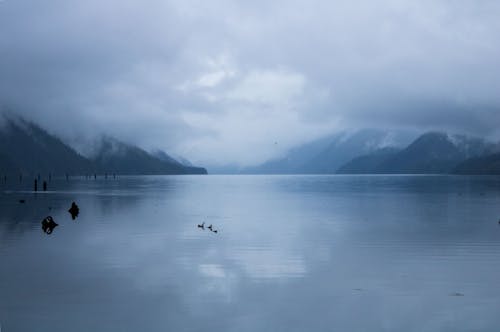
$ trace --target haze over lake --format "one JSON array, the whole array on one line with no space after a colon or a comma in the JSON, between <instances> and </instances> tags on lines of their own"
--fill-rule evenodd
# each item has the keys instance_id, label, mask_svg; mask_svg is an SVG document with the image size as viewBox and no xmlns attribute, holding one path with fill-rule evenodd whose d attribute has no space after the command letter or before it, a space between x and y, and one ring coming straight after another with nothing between
<instances>
[{"instance_id":1,"label":"haze over lake","mask_svg":"<svg viewBox=\"0 0 500 332\"><path fill-rule=\"evenodd\" d=\"M0 332L202 332L500 332L500 1L400 0L275 0L271 1L197 0L0 0Z\"/></svg>"},{"instance_id":2,"label":"haze over lake","mask_svg":"<svg viewBox=\"0 0 500 332\"><path fill-rule=\"evenodd\" d=\"M13 180L0 185L0 321L2 331L433 331L497 331L499 325L500 281L500 177L434 176L189 176L150 176L86 179L53 179L47 192L31 193L31 181L20 184ZM42 231L40 221L50 214L59 225L48 235ZM67 211L73 200L80 206L80 215L73 221ZM218 233L207 230L211 223ZM205 222L204 230L196 226Z\"/></svg>"}]
</instances>

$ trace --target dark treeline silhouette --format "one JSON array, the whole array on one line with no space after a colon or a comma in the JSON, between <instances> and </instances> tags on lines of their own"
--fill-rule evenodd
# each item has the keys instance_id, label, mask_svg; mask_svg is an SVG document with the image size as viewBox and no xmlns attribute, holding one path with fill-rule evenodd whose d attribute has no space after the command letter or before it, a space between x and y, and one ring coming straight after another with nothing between
<instances>
[{"instance_id":1,"label":"dark treeline silhouette","mask_svg":"<svg viewBox=\"0 0 500 332\"><path fill-rule=\"evenodd\" d=\"M6 120L0 130L0 172L13 175L26 174L34 175L54 173L55 174L63 174L67 172L78 173L82 173L84 170L93 168L92 162L77 153L72 149L57 138L49 134L45 131L34 124L20 120Z\"/></svg>"},{"instance_id":2,"label":"dark treeline silhouette","mask_svg":"<svg viewBox=\"0 0 500 332\"><path fill-rule=\"evenodd\" d=\"M496 175L500 175L500 153L496 153L494 154L478 157L468 159L461 163L455 168L454 172L457 174L465 174L484 175L488 175L492 174Z\"/></svg>"},{"instance_id":3,"label":"dark treeline silhouette","mask_svg":"<svg viewBox=\"0 0 500 332\"><path fill-rule=\"evenodd\" d=\"M53 176L64 176L94 174L98 175L107 173L116 175L165 174L206 174L206 169L199 167L186 166L174 160L163 160L148 153L140 148L107 138L102 143L94 156L90 158L84 157L56 137L34 124L21 119L14 119L5 118L0 127L0 175L14 176L22 181L22 175L37 176L40 183L42 177L50 181Z\"/></svg>"}]
</instances>

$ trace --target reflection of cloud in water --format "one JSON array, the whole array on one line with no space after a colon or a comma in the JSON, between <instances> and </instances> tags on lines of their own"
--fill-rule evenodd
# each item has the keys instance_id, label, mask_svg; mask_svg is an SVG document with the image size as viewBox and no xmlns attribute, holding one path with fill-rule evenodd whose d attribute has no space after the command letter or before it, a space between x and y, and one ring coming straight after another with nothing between
<instances>
[{"instance_id":1,"label":"reflection of cloud in water","mask_svg":"<svg viewBox=\"0 0 500 332\"><path fill-rule=\"evenodd\" d=\"M238 264L242 266L244 270L251 278L256 279L301 277L307 272L306 265L304 261L299 255L295 255L285 248L268 248L270 249L248 250L242 250L232 255L231 258L235 260Z\"/></svg>"},{"instance_id":2,"label":"reflection of cloud in water","mask_svg":"<svg viewBox=\"0 0 500 332\"><path fill-rule=\"evenodd\" d=\"M239 276L232 270L219 264L200 264L198 267L199 274L204 278L198 279L203 281L196 285L194 294L196 294L193 298L195 302L198 296L206 296L211 297L216 295L227 303L233 301L233 295L237 288Z\"/></svg>"},{"instance_id":3,"label":"reflection of cloud in water","mask_svg":"<svg viewBox=\"0 0 500 332\"><path fill-rule=\"evenodd\" d=\"M199 272L203 275L207 277L216 278L225 278L226 274L222 266L215 264L200 264L199 267Z\"/></svg>"},{"instance_id":4,"label":"reflection of cloud in water","mask_svg":"<svg viewBox=\"0 0 500 332\"><path fill-rule=\"evenodd\" d=\"M4 231L5 241L0 242L0 287L2 291L0 310L13 330L53 330L51 321L39 321L36 317L61 312L57 318L62 330L83 331L105 330L124 331L188 330L193 331L323 331L326 327L341 331L434 331L447 329L455 331L485 330L498 325L498 302L500 291L494 287L498 278L499 236L497 218L499 194L487 191L483 198L458 186L464 196L440 191L428 196L426 187L415 190L407 187L408 178L392 178L392 185L381 177L354 180L355 190L347 186L346 177L246 177L238 178L199 177L185 185L186 178L179 177L181 191L167 189L172 180L158 181L158 187L132 194L143 186L133 184L126 188L127 195L110 195L106 187L100 196L80 195L76 200L82 212L78 223L71 222L66 210L73 197L66 195L40 195L35 203L28 196L26 205L20 205L15 198L7 213L15 216L25 208L39 206L44 215L48 197L63 208L52 215L62 225L50 239L40 234L39 217L35 218L35 229L18 237L11 231ZM195 226L204 220L222 231L216 235ZM272 185L292 181L300 182L286 186ZM456 292L464 293L464 297L448 296ZM319 181L316 189L310 182ZM101 206L103 198L109 206ZM364 181L376 182L365 186Z\"/></svg>"}]
</instances>

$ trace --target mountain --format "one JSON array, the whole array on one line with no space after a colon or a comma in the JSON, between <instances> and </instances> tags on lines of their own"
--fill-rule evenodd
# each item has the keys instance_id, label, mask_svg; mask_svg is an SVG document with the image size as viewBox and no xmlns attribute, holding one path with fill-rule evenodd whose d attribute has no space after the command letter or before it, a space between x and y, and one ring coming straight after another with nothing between
<instances>
[{"instance_id":1,"label":"mountain","mask_svg":"<svg viewBox=\"0 0 500 332\"><path fill-rule=\"evenodd\" d=\"M103 139L97 150L91 158L82 155L60 140L35 124L16 117L0 116L0 174L52 174L56 175L69 174L83 174L107 172L121 174L207 174L204 168L183 165L163 152L158 158L137 147L126 144L110 138Z\"/></svg>"},{"instance_id":2,"label":"mountain","mask_svg":"<svg viewBox=\"0 0 500 332\"><path fill-rule=\"evenodd\" d=\"M483 156L470 158L464 161L457 165L453 171L453 173L458 174L481 175L490 175L494 174L496 175L500 175L500 153L496 153Z\"/></svg>"},{"instance_id":3,"label":"mountain","mask_svg":"<svg viewBox=\"0 0 500 332\"><path fill-rule=\"evenodd\" d=\"M328 147L305 165L305 169L310 173L324 174L335 173L337 169L347 162L356 157L370 153L382 148L404 146L411 140L409 133L397 132L391 132L374 129L364 129L355 132L345 133L336 138Z\"/></svg>"},{"instance_id":4,"label":"mountain","mask_svg":"<svg viewBox=\"0 0 500 332\"><path fill-rule=\"evenodd\" d=\"M370 154L363 155L355 158L351 160L339 168L336 173L341 174L367 174L374 173L375 171L381 164L401 151L400 149L391 147L379 149Z\"/></svg>"},{"instance_id":5,"label":"mountain","mask_svg":"<svg viewBox=\"0 0 500 332\"><path fill-rule=\"evenodd\" d=\"M335 135L319 139L314 141L292 149L283 157L271 160L258 166L245 168L239 171L239 173L254 174L294 174L306 172L304 166L312 159L327 147L327 146L340 135Z\"/></svg>"},{"instance_id":6,"label":"mountain","mask_svg":"<svg viewBox=\"0 0 500 332\"><path fill-rule=\"evenodd\" d=\"M0 127L0 172L10 174L17 174L22 173L27 174L50 173L54 174L77 173L82 174L93 169L93 163L65 144L59 139L34 124L21 119L4 118Z\"/></svg>"},{"instance_id":7,"label":"mountain","mask_svg":"<svg viewBox=\"0 0 500 332\"><path fill-rule=\"evenodd\" d=\"M244 170L243 173L274 174L326 174L335 173L339 167L356 157L368 154L377 150L389 147L402 147L409 143L414 136L406 132L394 131L386 131L374 129L363 129L361 130L344 132L315 141L293 149L284 157L279 159L270 161L256 167Z\"/></svg>"},{"instance_id":8,"label":"mountain","mask_svg":"<svg viewBox=\"0 0 500 332\"><path fill-rule=\"evenodd\" d=\"M177 160L172 157L165 152L161 150L156 150L152 152L151 155L162 161L169 163L177 164L182 165L192 166L192 164L187 165L187 162L186 164L182 161L181 160Z\"/></svg>"},{"instance_id":9,"label":"mountain","mask_svg":"<svg viewBox=\"0 0 500 332\"><path fill-rule=\"evenodd\" d=\"M103 137L97 150L91 159L97 166L101 170L108 173L127 174L159 175L160 174L207 174L206 169L198 167L186 166L177 161L163 152L159 153L157 152L155 156L138 147L124 143L109 137Z\"/></svg>"},{"instance_id":10,"label":"mountain","mask_svg":"<svg viewBox=\"0 0 500 332\"><path fill-rule=\"evenodd\" d=\"M150 154L157 158L163 161L175 163L185 166L192 167L196 167L188 159L181 157L177 157L175 158L169 155L163 151L161 150L155 150Z\"/></svg>"},{"instance_id":11,"label":"mountain","mask_svg":"<svg viewBox=\"0 0 500 332\"><path fill-rule=\"evenodd\" d=\"M374 173L424 174L441 173L450 173L456 166L467 158L480 156L490 152L494 145L478 138L473 138L462 135L449 135L445 133L437 132L430 132L420 136L412 143L408 147L383 161L371 171Z\"/></svg>"},{"instance_id":12,"label":"mountain","mask_svg":"<svg viewBox=\"0 0 500 332\"><path fill-rule=\"evenodd\" d=\"M4 175L5 174L10 174L19 173L18 167L16 165L13 161L6 156L2 154L0 154L0 174Z\"/></svg>"}]
</instances>

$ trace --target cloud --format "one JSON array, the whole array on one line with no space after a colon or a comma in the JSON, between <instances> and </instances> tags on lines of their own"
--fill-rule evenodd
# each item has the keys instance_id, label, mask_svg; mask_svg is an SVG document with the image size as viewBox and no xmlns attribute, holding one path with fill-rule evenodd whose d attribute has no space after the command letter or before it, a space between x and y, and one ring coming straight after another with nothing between
<instances>
[{"instance_id":1,"label":"cloud","mask_svg":"<svg viewBox=\"0 0 500 332\"><path fill-rule=\"evenodd\" d=\"M498 137L500 125L500 21L500 2L487 0L475 1L422 0L418 2L402 0L360 1L256 1L252 2L181 0L116 1L35 0L4 0L0 7L0 105L40 123L51 131L73 141L79 141L103 132L148 148L161 148L201 163L225 163L254 164L281 154L290 147L343 128L375 126L385 128L444 129Z\"/></svg>"},{"instance_id":2,"label":"cloud","mask_svg":"<svg viewBox=\"0 0 500 332\"><path fill-rule=\"evenodd\" d=\"M284 107L291 103L302 94L304 89L305 79L302 75L294 73L290 73L283 71L261 70L251 72L244 76L237 86L231 89L227 93L226 98L233 101L255 104Z\"/></svg>"}]
</instances>

